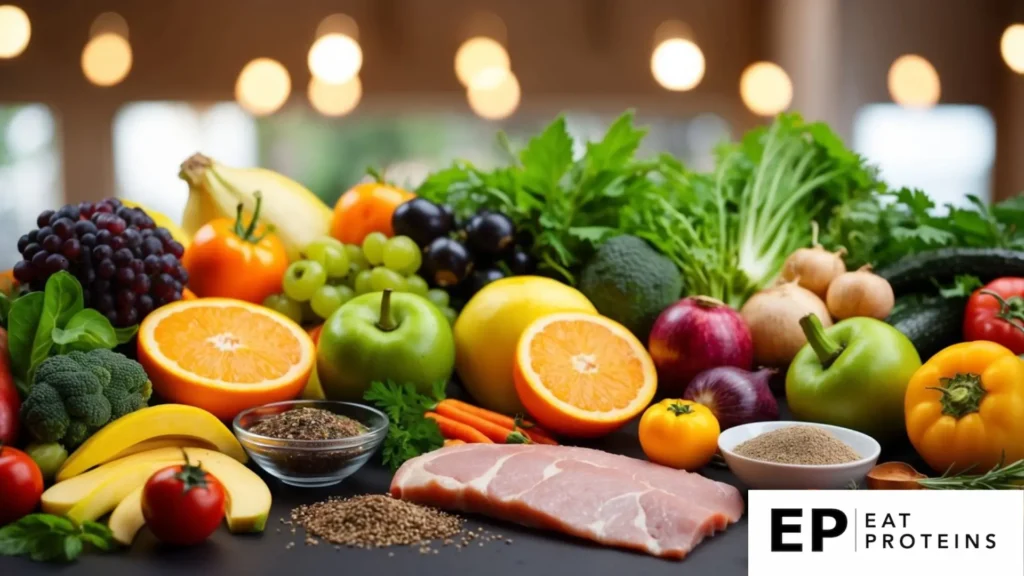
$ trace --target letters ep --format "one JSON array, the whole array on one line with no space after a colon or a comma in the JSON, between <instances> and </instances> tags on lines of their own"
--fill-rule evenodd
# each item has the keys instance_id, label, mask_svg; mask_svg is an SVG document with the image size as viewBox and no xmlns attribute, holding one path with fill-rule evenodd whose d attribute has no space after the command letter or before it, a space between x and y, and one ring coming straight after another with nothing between
<instances>
[{"instance_id":1,"label":"letters ep","mask_svg":"<svg viewBox=\"0 0 1024 576\"><path fill-rule=\"evenodd\" d=\"M786 521L790 519L799 519L803 517L803 510L798 508L771 509L771 552L803 552L803 544L799 542L785 542L783 537L787 534L800 534L802 530L802 522ZM843 534L848 526L848 519L845 513L837 509L811 509L811 552L822 552L825 538L834 538ZM826 518L833 519L834 525L829 529L824 528Z\"/></svg>"}]
</instances>

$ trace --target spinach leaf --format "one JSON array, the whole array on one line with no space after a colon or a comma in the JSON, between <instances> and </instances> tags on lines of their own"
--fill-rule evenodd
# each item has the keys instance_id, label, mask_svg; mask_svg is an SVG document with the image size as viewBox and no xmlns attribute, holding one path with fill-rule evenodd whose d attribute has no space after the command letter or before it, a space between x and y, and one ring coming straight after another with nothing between
<instances>
[{"instance_id":1,"label":"spinach leaf","mask_svg":"<svg viewBox=\"0 0 1024 576\"><path fill-rule=\"evenodd\" d=\"M28 383L28 377L31 365L31 358L33 343L37 330L44 306L44 294L40 292L31 292L19 298L12 303L8 319L8 340L12 371L17 378Z\"/></svg>"},{"instance_id":2,"label":"spinach leaf","mask_svg":"<svg viewBox=\"0 0 1024 576\"><path fill-rule=\"evenodd\" d=\"M81 284L73 276L65 271L61 271L51 276L47 281L44 292L44 305L39 317L30 352L27 379L31 381L35 368L49 356L54 343L52 335L54 328L65 326L72 317L83 309L84 305Z\"/></svg>"},{"instance_id":3,"label":"spinach leaf","mask_svg":"<svg viewBox=\"0 0 1024 576\"><path fill-rule=\"evenodd\" d=\"M106 317L95 309L82 309L69 320L64 328L54 327L51 334L52 342L57 345L58 354L63 354L75 350L85 352L99 348L112 349L120 342L117 332Z\"/></svg>"},{"instance_id":4,"label":"spinach leaf","mask_svg":"<svg viewBox=\"0 0 1024 576\"><path fill-rule=\"evenodd\" d=\"M5 293L0 292L0 327L6 328L7 324L7 320L12 304L12 302Z\"/></svg>"}]
</instances>

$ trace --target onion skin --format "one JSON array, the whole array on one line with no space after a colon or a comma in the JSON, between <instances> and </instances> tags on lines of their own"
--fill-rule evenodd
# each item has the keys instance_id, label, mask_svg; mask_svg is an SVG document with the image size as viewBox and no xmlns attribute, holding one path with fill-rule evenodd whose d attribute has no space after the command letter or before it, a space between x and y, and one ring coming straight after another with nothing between
<instances>
[{"instance_id":1,"label":"onion skin","mask_svg":"<svg viewBox=\"0 0 1024 576\"><path fill-rule=\"evenodd\" d=\"M883 320L888 317L895 304L894 292L888 281L870 271L870 267L866 266L856 271L844 273L834 280L828 289L826 301L829 310L833 316L839 320L855 317L868 317Z\"/></svg>"},{"instance_id":2,"label":"onion skin","mask_svg":"<svg viewBox=\"0 0 1024 576\"><path fill-rule=\"evenodd\" d=\"M721 302L710 298L700 297L691 297L683 299L662 311L654 324L649 338L648 349L657 368L659 379L659 393L678 396L696 375L706 370L722 366L730 366L750 370L753 360L753 344L750 331L739 313Z\"/></svg>"},{"instance_id":3,"label":"onion skin","mask_svg":"<svg viewBox=\"0 0 1024 576\"><path fill-rule=\"evenodd\" d=\"M783 266L781 276L786 281L797 281L799 285L814 293L824 300L830 285L833 280L847 271L845 264L842 257L846 250L841 250L834 253L828 251L819 245L809 248L801 248L792 253L786 260Z\"/></svg>"},{"instance_id":4,"label":"onion skin","mask_svg":"<svg viewBox=\"0 0 1024 576\"><path fill-rule=\"evenodd\" d=\"M817 315L826 329L832 325L831 316L824 302L812 292L799 286L794 281L761 291L749 299L740 312L750 330L754 346L754 360L758 365L782 368L788 365L799 351L808 342L799 322L801 318L812 313Z\"/></svg>"},{"instance_id":5,"label":"onion skin","mask_svg":"<svg viewBox=\"0 0 1024 576\"><path fill-rule=\"evenodd\" d=\"M708 407L718 420L721 430L748 423L779 420L779 408L768 383L776 370L768 368L753 372L733 367L724 366L704 371L696 376L687 387L682 399L690 400Z\"/></svg>"}]
</instances>

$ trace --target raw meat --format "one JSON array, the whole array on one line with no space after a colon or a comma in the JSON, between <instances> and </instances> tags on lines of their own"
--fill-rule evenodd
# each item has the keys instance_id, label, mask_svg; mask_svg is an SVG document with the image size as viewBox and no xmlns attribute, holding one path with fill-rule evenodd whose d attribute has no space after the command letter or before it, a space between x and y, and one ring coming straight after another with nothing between
<instances>
[{"instance_id":1,"label":"raw meat","mask_svg":"<svg viewBox=\"0 0 1024 576\"><path fill-rule=\"evenodd\" d=\"M487 515L529 526L559 531L608 545L643 551L656 556L682 559L705 538L735 522L743 515L744 502L738 490L730 485L644 461L584 448L534 445L467 444L444 448L406 461L393 478L390 493L395 497L431 506Z\"/></svg>"}]
</instances>

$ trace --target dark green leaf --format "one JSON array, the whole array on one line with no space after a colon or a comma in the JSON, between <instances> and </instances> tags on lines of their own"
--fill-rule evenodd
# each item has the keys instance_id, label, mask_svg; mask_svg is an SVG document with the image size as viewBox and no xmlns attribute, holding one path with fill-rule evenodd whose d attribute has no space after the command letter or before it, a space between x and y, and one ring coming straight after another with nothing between
<instances>
[{"instance_id":1,"label":"dark green leaf","mask_svg":"<svg viewBox=\"0 0 1024 576\"><path fill-rule=\"evenodd\" d=\"M0 529L0 555L9 556L15 556L24 554L28 551L29 541L29 535L23 527L16 523L12 523Z\"/></svg>"},{"instance_id":2,"label":"dark green leaf","mask_svg":"<svg viewBox=\"0 0 1024 576\"><path fill-rule=\"evenodd\" d=\"M97 550L105 552L111 550L114 543L111 541L98 536L94 534L84 533L79 536L83 542L90 545Z\"/></svg>"},{"instance_id":3,"label":"dark green leaf","mask_svg":"<svg viewBox=\"0 0 1024 576\"><path fill-rule=\"evenodd\" d=\"M80 283L69 273L64 270L53 275L47 280L44 293L44 304L33 340L28 374L30 378L34 373L35 368L49 356L53 345L53 328L64 327L73 316L83 309L83 295Z\"/></svg>"},{"instance_id":4,"label":"dark green leaf","mask_svg":"<svg viewBox=\"0 0 1024 576\"><path fill-rule=\"evenodd\" d=\"M601 171L618 169L632 160L641 142L647 133L646 129L635 128L633 121L635 115L630 111L625 113L612 123L601 142L587 144L586 162L588 173L593 174Z\"/></svg>"},{"instance_id":5,"label":"dark green leaf","mask_svg":"<svg viewBox=\"0 0 1024 576\"><path fill-rule=\"evenodd\" d=\"M96 349L111 349L117 346L119 341L117 332L108 319L97 310L89 308L81 310L70 319L64 328L55 327L51 335L53 343L57 345L59 354L75 350L85 352ZM132 326L133 330L138 328Z\"/></svg>"},{"instance_id":6,"label":"dark green leaf","mask_svg":"<svg viewBox=\"0 0 1024 576\"><path fill-rule=\"evenodd\" d=\"M45 528L48 530L65 534L72 534L77 532L77 526L69 519L64 517L51 514L41 513L34 513L22 517L17 523L27 530L35 528Z\"/></svg>"},{"instance_id":7,"label":"dark green leaf","mask_svg":"<svg viewBox=\"0 0 1024 576\"><path fill-rule=\"evenodd\" d=\"M567 131L564 117L559 117L540 134L532 139L520 154L520 160L523 166L523 181L525 185L535 190L546 191L556 187L573 163L573 142Z\"/></svg>"},{"instance_id":8,"label":"dark green leaf","mask_svg":"<svg viewBox=\"0 0 1024 576\"><path fill-rule=\"evenodd\" d=\"M113 535L109 527L104 524L92 521L87 521L81 526L82 532L107 540L113 540Z\"/></svg>"},{"instance_id":9,"label":"dark green leaf","mask_svg":"<svg viewBox=\"0 0 1024 576\"><path fill-rule=\"evenodd\" d=\"M8 342L12 369L15 375L27 382L31 362L32 346L44 305L44 294L40 292L31 292L15 300L12 304L8 319Z\"/></svg>"},{"instance_id":10,"label":"dark green leaf","mask_svg":"<svg viewBox=\"0 0 1024 576\"><path fill-rule=\"evenodd\" d=\"M971 296L976 289L980 288L985 284L978 278L971 275L961 275L956 276L952 284L948 286L942 286L935 282L936 285L939 289L939 294L944 298L963 298Z\"/></svg>"},{"instance_id":11,"label":"dark green leaf","mask_svg":"<svg viewBox=\"0 0 1024 576\"><path fill-rule=\"evenodd\" d=\"M39 536L30 542L28 551L30 556L33 561L51 561L63 559L65 535L55 532L50 532Z\"/></svg>"},{"instance_id":12,"label":"dark green leaf","mask_svg":"<svg viewBox=\"0 0 1024 576\"><path fill-rule=\"evenodd\" d=\"M0 292L0 327L7 327L7 320L10 310L12 303L11 301L5 293Z\"/></svg>"},{"instance_id":13,"label":"dark green leaf","mask_svg":"<svg viewBox=\"0 0 1024 576\"><path fill-rule=\"evenodd\" d=\"M118 344L124 344L129 342L135 335L138 331L139 327L138 325L133 325L127 327L115 328L115 333Z\"/></svg>"},{"instance_id":14,"label":"dark green leaf","mask_svg":"<svg viewBox=\"0 0 1024 576\"><path fill-rule=\"evenodd\" d=\"M64 560L69 561L76 559L81 552L83 547L82 541L80 540L78 536L70 535L66 535L63 539L63 554Z\"/></svg>"}]
</instances>

